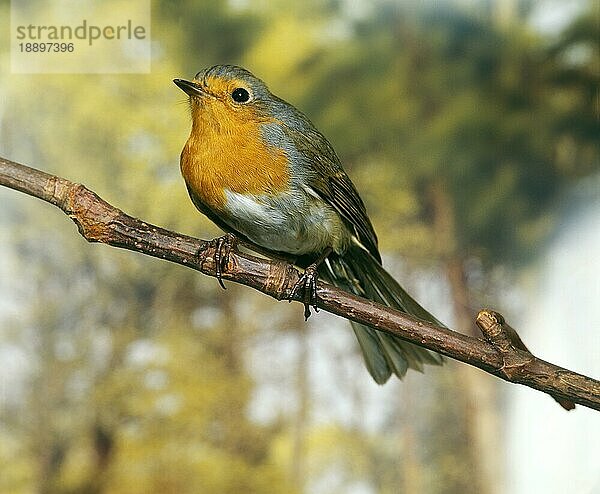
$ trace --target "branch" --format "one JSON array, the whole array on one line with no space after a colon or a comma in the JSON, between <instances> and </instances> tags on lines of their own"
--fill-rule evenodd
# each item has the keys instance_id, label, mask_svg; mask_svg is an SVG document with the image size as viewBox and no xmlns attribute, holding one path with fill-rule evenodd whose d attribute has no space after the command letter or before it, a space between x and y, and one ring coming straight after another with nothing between
<instances>
[{"instance_id":1,"label":"branch","mask_svg":"<svg viewBox=\"0 0 600 494\"><path fill-rule=\"evenodd\" d=\"M352 295L330 285L318 282L318 306L326 311L389 333L402 339L481 369L509 382L524 385L544 392L559 400L576 403L600 411L600 382L536 358L522 344L518 345L516 332L512 337L500 314L489 311L481 311L476 321L486 336L487 341L469 336L419 320L401 312ZM160 228L130 216L106 202L84 186L5 159L0 156L0 184L44 200L60 208L75 222L82 236L90 242L98 242L138 252L184 265L210 276L215 276L214 244ZM261 258L235 249L230 256L223 278L253 288L278 300L287 298L299 277L298 270L284 261ZM198 252L204 252L204 261L200 262Z\"/></svg>"}]
</instances>

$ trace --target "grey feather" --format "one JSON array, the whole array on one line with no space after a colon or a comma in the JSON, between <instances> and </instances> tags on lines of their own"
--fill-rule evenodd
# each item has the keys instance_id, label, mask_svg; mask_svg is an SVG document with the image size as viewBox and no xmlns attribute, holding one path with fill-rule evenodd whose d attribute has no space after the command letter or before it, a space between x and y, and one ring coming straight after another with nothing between
<instances>
[{"instance_id":1,"label":"grey feather","mask_svg":"<svg viewBox=\"0 0 600 494\"><path fill-rule=\"evenodd\" d=\"M409 295L402 288L370 253L358 245L354 245L342 256L332 255L319 272L324 279L341 288L357 295L370 299L387 306L401 310L421 319L437 324L441 324L438 320L423 308ZM360 346L368 371L376 382L381 384L387 381L393 373L401 378L405 375L408 368L422 371L425 364L440 365L443 361L441 356L391 335L354 322L352 326Z\"/></svg>"}]
</instances>

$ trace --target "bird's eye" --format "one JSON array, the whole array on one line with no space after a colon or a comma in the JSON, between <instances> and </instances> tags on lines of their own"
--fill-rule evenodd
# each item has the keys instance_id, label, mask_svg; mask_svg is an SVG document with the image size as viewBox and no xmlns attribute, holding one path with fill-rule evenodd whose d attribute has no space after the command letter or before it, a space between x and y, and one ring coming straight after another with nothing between
<instances>
[{"instance_id":1,"label":"bird's eye","mask_svg":"<svg viewBox=\"0 0 600 494\"><path fill-rule=\"evenodd\" d=\"M249 92L246 89L242 88L236 88L231 94L232 99L236 102L241 103L249 102L250 96Z\"/></svg>"}]
</instances>

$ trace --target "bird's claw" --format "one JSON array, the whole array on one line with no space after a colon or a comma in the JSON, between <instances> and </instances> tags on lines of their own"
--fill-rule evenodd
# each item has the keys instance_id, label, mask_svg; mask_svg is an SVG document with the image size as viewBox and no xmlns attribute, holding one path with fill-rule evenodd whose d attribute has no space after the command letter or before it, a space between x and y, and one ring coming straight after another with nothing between
<instances>
[{"instance_id":1,"label":"bird's claw","mask_svg":"<svg viewBox=\"0 0 600 494\"><path fill-rule=\"evenodd\" d=\"M304 306L304 315L306 321L311 315L310 309L311 305L316 312L318 312L317 301L317 284L318 274L316 265L309 265L294 286L288 298L289 302L293 301L298 294L302 293L302 299Z\"/></svg>"},{"instance_id":2,"label":"bird's claw","mask_svg":"<svg viewBox=\"0 0 600 494\"><path fill-rule=\"evenodd\" d=\"M200 262L203 263L207 257L206 252L214 248L215 276L223 289L226 289L222 279L222 274L227 268L231 251L235 248L237 241L237 237L230 233L226 234L209 241L205 248L199 251Z\"/></svg>"}]
</instances>

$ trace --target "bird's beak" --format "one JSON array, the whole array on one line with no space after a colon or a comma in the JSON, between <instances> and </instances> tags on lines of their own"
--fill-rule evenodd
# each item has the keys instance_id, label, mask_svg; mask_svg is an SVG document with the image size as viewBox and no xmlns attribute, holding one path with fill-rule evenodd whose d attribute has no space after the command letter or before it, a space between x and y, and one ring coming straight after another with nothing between
<instances>
[{"instance_id":1,"label":"bird's beak","mask_svg":"<svg viewBox=\"0 0 600 494\"><path fill-rule=\"evenodd\" d=\"M206 94L203 90L200 85L194 82L183 79L174 79L173 82L181 89L190 96L195 96L200 97Z\"/></svg>"}]
</instances>

